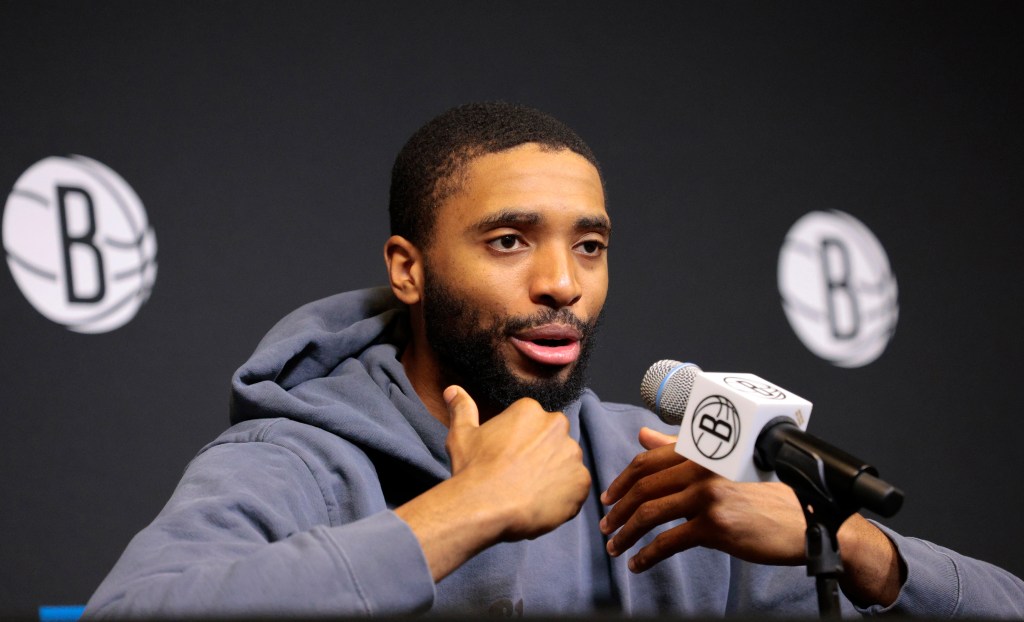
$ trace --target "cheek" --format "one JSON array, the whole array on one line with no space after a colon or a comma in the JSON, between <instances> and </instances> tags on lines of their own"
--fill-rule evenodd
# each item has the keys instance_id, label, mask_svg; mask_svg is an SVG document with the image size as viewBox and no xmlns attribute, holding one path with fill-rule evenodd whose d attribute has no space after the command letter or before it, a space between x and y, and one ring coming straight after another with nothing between
<instances>
[{"instance_id":1,"label":"cheek","mask_svg":"<svg viewBox=\"0 0 1024 622\"><path fill-rule=\"evenodd\" d=\"M517 296L518 289L515 281L506 274L481 272L474 275L465 275L465 294L475 307L482 312L482 316L489 323L508 316L530 311L518 307L522 306L521 295Z\"/></svg>"},{"instance_id":2,"label":"cheek","mask_svg":"<svg viewBox=\"0 0 1024 622\"><path fill-rule=\"evenodd\" d=\"M458 299L462 305L472 309L478 314L478 320L482 328L486 328L515 312L515 303L518 281L506 271L497 270L479 262L437 262L435 270L431 270L431 277L438 280L450 294Z\"/></svg>"},{"instance_id":3,"label":"cheek","mask_svg":"<svg viewBox=\"0 0 1024 622\"><path fill-rule=\"evenodd\" d=\"M606 301L609 285L607 269L602 269L590 274L584 283L584 295L588 312L588 317L595 317L602 309Z\"/></svg>"},{"instance_id":4,"label":"cheek","mask_svg":"<svg viewBox=\"0 0 1024 622\"><path fill-rule=\"evenodd\" d=\"M526 285L527 273L523 266L500 265L492 262L478 260L476 261L465 261L453 266L449 274L456 280L452 281L466 298L482 309L489 313L505 314L522 305L524 298L528 297Z\"/></svg>"}]
</instances>

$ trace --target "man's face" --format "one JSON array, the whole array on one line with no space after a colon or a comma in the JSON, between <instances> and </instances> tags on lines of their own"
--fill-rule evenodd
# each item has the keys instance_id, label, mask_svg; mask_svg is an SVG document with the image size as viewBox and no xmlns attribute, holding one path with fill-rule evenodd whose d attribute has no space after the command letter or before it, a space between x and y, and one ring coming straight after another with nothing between
<instances>
[{"instance_id":1,"label":"man's face","mask_svg":"<svg viewBox=\"0 0 1024 622\"><path fill-rule=\"evenodd\" d=\"M438 359L445 381L461 383L475 398L503 408L522 396L534 397L548 410L559 410L578 396L584 387L584 370L608 288L607 247L610 229L600 178L596 169L583 157L568 150L545 151L532 143L506 151L480 156L469 163L461 190L446 200L439 208L432 241L426 253L423 305L427 339Z\"/></svg>"}]
</instances>

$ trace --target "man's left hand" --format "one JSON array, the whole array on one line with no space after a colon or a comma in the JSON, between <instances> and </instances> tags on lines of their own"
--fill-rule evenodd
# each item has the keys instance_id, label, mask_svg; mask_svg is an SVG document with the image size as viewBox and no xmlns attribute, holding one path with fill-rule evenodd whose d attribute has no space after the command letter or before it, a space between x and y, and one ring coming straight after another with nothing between
<instances>
[{"instance_id":1,"label":"man's left hand","mask_svg":"<svg viewBox=\"0 0 1024 622\"><path fill-rule=\"evenodd\" d=\"M767 485L732 482L677 454L674 447L675 438L644 428L640 434L640 442L648 451L639 454L611 484L601 498L602 502L613 506L601 523L601 531L607 535L617 532L608 542L608 552L614 556L622 554L653 528L676 519L687 518L687 522L665 531L633 555L628 564L632 572L641 572L675 553L699 546L713 548L752 562L780 565L795 565L803 562L805 521L795 494L784 484Z\"/></svg>"},{"instance_id":2,"label":"man's left hand","mask_svg":"<svg viewBox=\"0 0 1024 622\"><path fill-rule=\"evenodd\" d=\"M640 573L676 553L700 546L716 549L749 562L777 565L796 565L805 563L805 520L797 498L789 487L780 483L738 483L719 476L677 454L674 446L676 438L644 427L639 434L640 443L647 451L638 454L600 497L603 504L613 506L600 523L601 532L610 536L607 547L611 556L621 555L655 527L680 518L688 519L684 523L663 531L631 557L628 564L631 571ZM894 544L876 527L855 513L840 529L839 538L846 571L840 582L844 591L856 604L888 604L895 600L902 584L901 568Z\"/></svg>"}]
</instances>

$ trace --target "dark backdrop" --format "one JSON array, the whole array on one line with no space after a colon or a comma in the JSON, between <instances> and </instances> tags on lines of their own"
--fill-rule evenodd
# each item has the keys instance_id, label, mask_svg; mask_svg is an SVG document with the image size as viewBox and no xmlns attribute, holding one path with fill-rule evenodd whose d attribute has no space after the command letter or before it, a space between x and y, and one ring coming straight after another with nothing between
<instances>
[{"instance_id":1,"label":"dark backdrop","mask_svg":"<svg viewBox=\"0 0 1024 622\"><path fill-rule=\"evenodd\" d=\"M615 230L608 321L595 360L591 384L604 399L638 402L638 383L647 366L659 358L693 359L709 370L757 372L815 402L811 431L872 462L908 493L904 510L887 524L1024 574L1021 485L1024 462L1013 431L1022 369L1020 250L1022 188L1021 11L1017 3L818 3L368 2L74 3L2 2L0 8L0 183L10 188L26 168L49 155L85 154L117 170L141 197L157 235L159 271L151 298L131 323L111 333L82 336L42 318L22 296L9 271L0 268L0 612L30 612L37 604L84 603L133 535L157 514L193 454L227 425L228 378L275 320L301 303L342 290L382 283L388 176L393 156L414 128L450 105L478 99L506 99L538 106L567 121L587 139L603 161ZM801 214L835 208L860 218L884 244L899 282L900 318L894 339L878 361L853 370L831 366L806 350L786 323L776 284L776 260L787 229Z\"/></svg>"}]
</instances>

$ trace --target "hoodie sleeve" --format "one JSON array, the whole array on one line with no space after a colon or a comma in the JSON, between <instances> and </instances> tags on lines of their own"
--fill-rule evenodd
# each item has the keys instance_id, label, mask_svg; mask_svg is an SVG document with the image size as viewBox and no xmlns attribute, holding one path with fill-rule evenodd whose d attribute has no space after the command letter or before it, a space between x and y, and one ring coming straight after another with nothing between
<instances>
[{"instance_id":1,"label":"hoodie sleeve","mask_svg":"<svg viewBox=\"0 0 1024 622\"><path fill-rule=\"evenodd\" d=\"M171 499L153 523L137 535L87 605L85 617L162 618L261 616L352 616L406 613L429 609L434 599L434 585L419 543L406 523L385 507L347 524L330 525L328 502L306 465L290 450L270 443L247 442L216 445L200 454L188 468Z\"/></svg>"},{"instance_id":2,"label":"hoodie sleeve","mask_svg":"<svg viewBox=\"0 0 1024 622\"><path fill-rule=\"evenodd\" d=\"M954 618L971 618L978 619L1001 618L1024 619L1024 581L1006 571L986 562L971 558L923 540L902 536L883 526L878 525L895 544L907 568L906 581L895 603L888 607L872 607L861 611L866 614L891 614L899 616L922 616L937 619Z\"/></svg>"}]
</instances>

